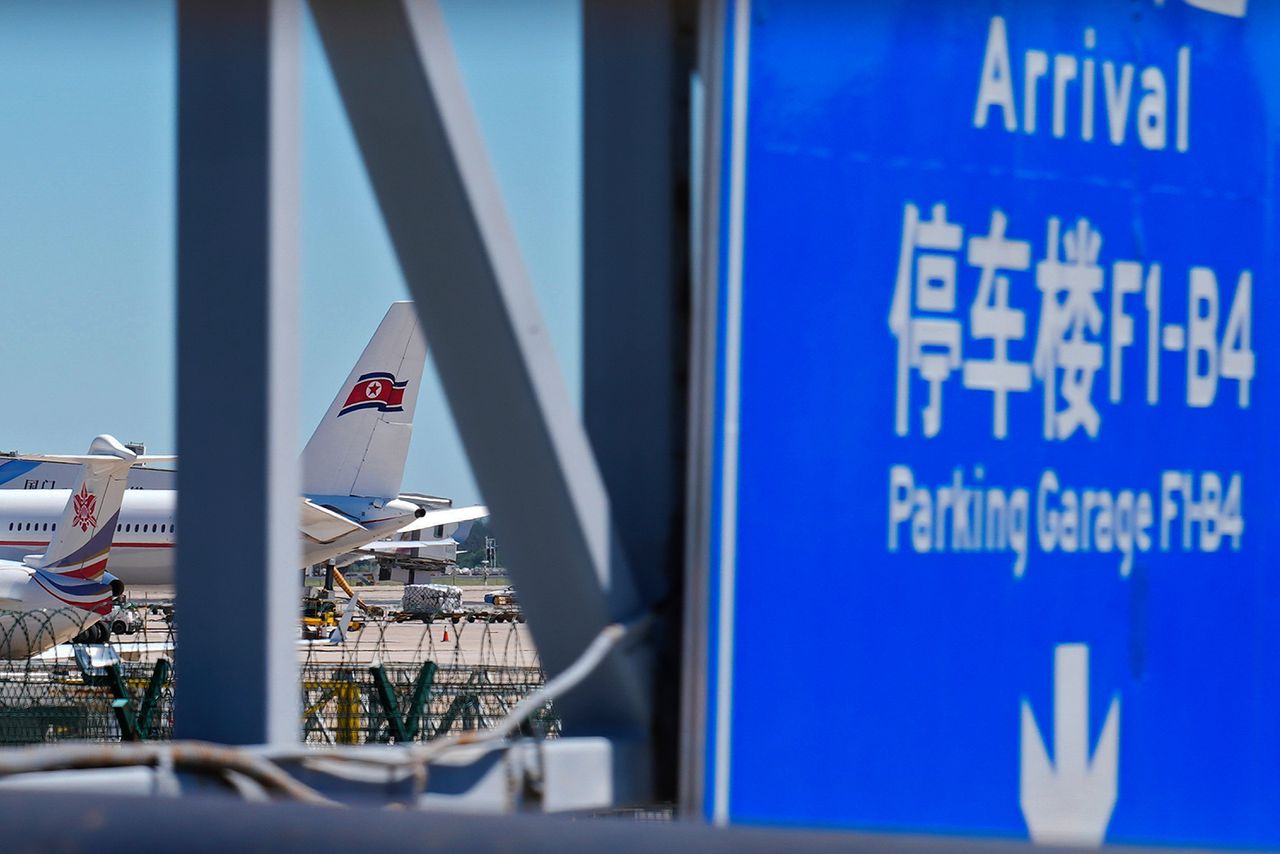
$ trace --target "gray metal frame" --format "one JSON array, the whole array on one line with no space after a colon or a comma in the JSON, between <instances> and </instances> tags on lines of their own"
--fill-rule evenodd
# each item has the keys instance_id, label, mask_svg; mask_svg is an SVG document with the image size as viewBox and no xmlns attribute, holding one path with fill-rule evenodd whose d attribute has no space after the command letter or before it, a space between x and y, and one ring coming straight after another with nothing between
<instances>
[{"instance_id":1,"label":"gray metal frame","mask_svg":"<svg viewBox=\"0 0 1280 854\"><path fill-rule=\"evenodd\" d=\"M286 743L298 740L299 706L296 657L299 475L297 446L300 97L301 0L183 0L178 7L178 338L177 441L181 463L178 474L176 589L182 606L175 735L234 744ZM213 594L214 589L239 591L233 620ZM226 523L229 513L247 522L228 538Z\"/></svg>"},{"instance_id":2,"label":"gray metal frame","mask_svg":"<svg viewBox=\"0 0 1280 854\"><path fill-rule=\"evenodd\" d=\"M543 662L552 675L565 670L607 625L658 615L659 638L613 651L587 681L557 702L567 735L606 736L613 779L598 781L619 802L675 795L679 641L689 279L687 212L688 112L671 110L687 96L693 26L688 3L591 3L584 15L586 151L586 419L605 465L603 477L555 359L462 83L440 10L434 0L312 0L313 15L399 261L416 303L473 467L514 561L512 569ZM185 0L179 7L180 92L179 149L179 428L182 547L178 572L184 640L178 735L232 743L285 743L297 737L293 636L297 496L296 417L300 0ZM228 632L221 611L202 607L209 578L246 590L243 624ZM239 506L266 524L249 528L249 542L226 543L215 507ZM607 476L627 523L620 538L611 516ZM652 649L664 667L661 693L655 691ZM624 101L619 120L602 119ZM501 418L494 418L494 398L504 401Z\"/></svg>"}]
</instances>

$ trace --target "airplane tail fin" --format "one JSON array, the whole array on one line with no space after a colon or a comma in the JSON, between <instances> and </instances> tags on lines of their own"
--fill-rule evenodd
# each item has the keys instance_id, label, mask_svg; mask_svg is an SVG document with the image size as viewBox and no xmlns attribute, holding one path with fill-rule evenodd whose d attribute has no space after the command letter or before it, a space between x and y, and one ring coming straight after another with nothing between
<instances>
[{"instance_id":1,"label":"airplane tail fin","mask_svg":"<svg viewBox=\"0 0 1280 854\"><path fill-rule=\"evenodd\" d=\"M302 453L303 491L309 495L363 496L392 498L399 494L412 431L412 422L425 363L426 345L412 302L393 303Z\"/></svg>"},{"instance_id":2,"label":"airplane tail fin","mask_svg":"<svg viewBox=\"0 0 1280 854\"><path fill-rule=\"evenodd\" d=\"M130 467L138 461L138 456L112 437L104 435L93 439L87 455L67 459L83 463L82 470L60 519L55 525L51 543L46 553L34 561L34 565L48 573L84 579L98 580L105 571L127 484Z\"/></svg>"}]
</instances>

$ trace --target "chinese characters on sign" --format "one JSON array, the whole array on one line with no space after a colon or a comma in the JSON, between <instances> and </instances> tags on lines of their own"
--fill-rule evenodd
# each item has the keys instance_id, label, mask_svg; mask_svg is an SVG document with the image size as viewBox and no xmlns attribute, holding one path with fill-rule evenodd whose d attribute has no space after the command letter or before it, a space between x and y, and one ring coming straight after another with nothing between
<instances>
[{"instance_id":1,"label":"chinese characters on sign","mask_svg":"<svg viewBox=\"0 0 1280 854\"><path fill-rule=\"evenodd\" d=\"M1043 386L1043 438L1062 442L1080 431L1092 439L1102 427L1095 401L1095 377L1110 362L1109 400L1117 404L1123 399L1121 364L1134 339L1135 310L1146 313L1148 335L1146 402L1157 406L1162 354L1185 354L1186 406L1202 408L1213 405L1223 382L1237 382L1237 406L1247 409L1256 360L1251 345L1252 274L1248 269L1239 272L1224 326L1220 321L1227 300L1214 269L1197 265L1188 271L1190 315L1184 324L1160 323L1161 265L1118 259L1111 263L1109 314L1105 319L1099 299L1105 297L1107 273L1102 264L1103 236L1082 216L1064 234L1058 217L1049 217L1042 257L1031 270L1032 242L1008 237L1006 214L994 209L986 234L963 239L962 226L948 221L946 204L935 204L929 219L922 220L916 204L904 205L901 248L888 325L897 342L895 429L900 437L911 434L911 376L914 371L927 386L918 426L925 438L935 436L944 428L943 387L955 373L964 389L993 394L992 435L999 440L1009 436L1008 395L1031 391L1033 378ZM1009 345L1027 340L1027 312L1010 304L1014 292L1038 297L1038 321L1030 360L1012 358ZM991 356L965 355L965 334L959 299L966 280L963 263L977 283L969 310L969 339L990 342ZM1136 298L1140 291L1146 292L1140 307Z\"/></svg>"},{"instance_id":2,"label":"chinese characters on sign","mask_svg":"<svg viewBox=\"0 0 1280 854\"><path fill-rule=\"evenodd\" d=\"M1180 359L1185 378L1185 407L1205 408L1214 404L1226 383L1236 383L1235 406L1248 409L1255 362L1251 339L1252 273L1239 270L1229 299L1214 268L1193 265L1186 273L1189 312L1184 324L1168 318L1161 310L1161 289L1167 273L1160 264L1104 257L1104 236L1082 215L1065 229L1059 217L1047 217L1042 246L1013 235L1007 214L996 208L976 235L949 219L946 203L935 203L925 219L916 203L903 206L900 252L887 325L896 341L894 428L897 436L937 437L944 429L947 384L990 395L992 437L1005 441L1014 430L1040 429L1046 442L1063 442L1079 436L1094 440L1103 428L1098 402L1104 366L1111 366L1105 394L1113 405L1125 400L1122 367L1134 343L1135 320L1145 319L1147 329L1145 405L1160 406L1159 383L1163 360ZM978 551L1014 553L1014 575L1023 575L1032 543L1045 552L1121 552L1120 573L1129 574L1135 553L1153 549L1215 552L1226 542L1238 551L1244 529L1240 472L1165 470L1157 490L1065 487L1053 469L1043 470L1034 491L985 484L983 467L974 465L967 485L963 467L956 467L951 481L931 489L919 486L909 465L893 465L889 473L888 549L895 553L908 543L916 553ZM1030 393L1039 382L1044 414L1038 427L1010 423L1009 396ZM1028 339L1028 312L1020 306L1035 306L1034 339ZM970 293L967 335L962 309Z\"/></svg>"}]
</instances>

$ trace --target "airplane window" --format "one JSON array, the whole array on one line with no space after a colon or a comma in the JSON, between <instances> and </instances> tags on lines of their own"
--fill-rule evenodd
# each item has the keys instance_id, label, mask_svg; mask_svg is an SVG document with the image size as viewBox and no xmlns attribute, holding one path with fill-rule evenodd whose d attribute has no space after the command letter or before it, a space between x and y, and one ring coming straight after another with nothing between
<instances>
[{"instance_id":1,"label":"airplane window","mask_svg":"<svg viewBox=\"0 0 1280 854\"><path fill-rule=\"evenodd\" d=\"M132 531L132 526L131 524L127 524L126 523L125 528L126 533L128 533Z\"/></svg>"},{"instance_id":2,"label":"airplane window","mask_svg":"<svg viewBox=\"0 0 1280 854\"><path fill-rule=\"evenodd\" d=\"M47 531L48 529L48 523L44 523L41 529Z\"/></svg>"},{"instance_id":3,"label":"airplane window","mask_svg":"<svg viewBox=\"0 0 1280 854\"><path fill-rule=\"evenodd\" d=\"M152 524L150 529L153 534L157 531L157 526L156 524Z\"/></svg>"}]
</instances>

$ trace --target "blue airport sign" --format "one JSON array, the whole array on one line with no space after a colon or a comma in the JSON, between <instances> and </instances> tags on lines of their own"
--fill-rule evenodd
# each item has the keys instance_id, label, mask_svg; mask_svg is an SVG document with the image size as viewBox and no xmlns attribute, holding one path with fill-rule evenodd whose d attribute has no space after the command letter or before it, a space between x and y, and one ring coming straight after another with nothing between
<instances>
[{"instance_id":1,"label":"blue airport sign","mask_svg":"<svg viewBox=\"0 0 1280 854\"><path fill-rule=\"evenodd\" d=\"M717 384L711 520L704 810L719 821L1031 838L1043 842L1280 845L1280 483L1278 367L1265 344L1280 331L1277 186L1280 119L1280 14L1274 4L1233 0L933 3L729 2L725 16L718 245Z\"/></svg>"}]
</instances>

